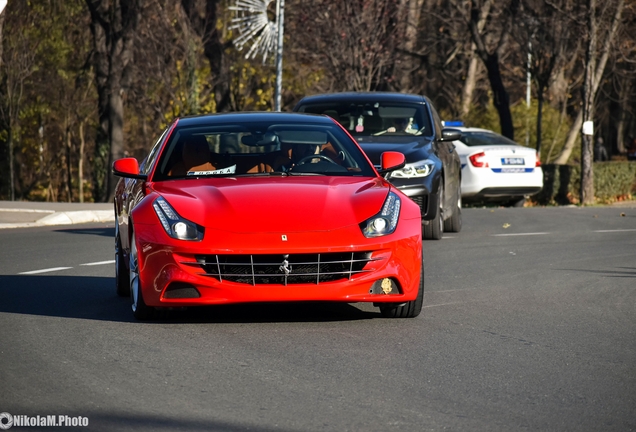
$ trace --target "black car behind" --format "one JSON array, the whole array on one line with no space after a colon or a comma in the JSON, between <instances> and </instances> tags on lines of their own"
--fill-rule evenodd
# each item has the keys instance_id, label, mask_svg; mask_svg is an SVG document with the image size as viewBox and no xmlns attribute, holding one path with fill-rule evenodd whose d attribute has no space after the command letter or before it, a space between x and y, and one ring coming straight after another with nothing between
<instances>
[{"instance_id":1,"label":"black car behind","mask_svg":"<svg viewBox=\"0 0 636 432\"><path fill-rule=\"evenodd\" d=\"M444 129L438 114L430 100L424 96L408 94L381 92L348 92L309 96L305 97L295 107L293 111L327 115L335 119L356 139L375 166L380 167L380 155L386 151L399 151L405 155L407 164L402 170L395 171L387 177L391 182L420 206L424 226L423 237L427 239L441 239L443 232L460 232L461 222L460 160L452 141L459 138L461 132L451 129Z\"/></svg>"}]
</instances>

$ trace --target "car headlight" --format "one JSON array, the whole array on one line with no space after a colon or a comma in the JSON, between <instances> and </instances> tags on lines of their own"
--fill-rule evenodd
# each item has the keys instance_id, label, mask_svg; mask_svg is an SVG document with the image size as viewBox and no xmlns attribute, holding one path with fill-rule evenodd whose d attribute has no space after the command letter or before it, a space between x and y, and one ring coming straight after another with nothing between
<instances>
[{"instance_id":1,"label":"car headlight","mask_svg":"<svg viewBox=\"0 0 636 432\"><path fill-rule=\"evenodd\" d=\"M391 173L390 178L410 178L425 177L431 174L434 168L435 164L432 160L428 159L424 160L407 164L400 170L396 170Z\"/></svg>"},{"instance_id":2,"label":"car headlight","mask_svg":"<svg viewBox=\"0 0 636 432\"><path fill-rule=\"evenodd\" d=\"M203 227L179 216L169 203L162 197L159 197L153 202L153 207L163 227L169 236L182 240L189 240L193 241L202 240L203 236Z\"/></svg>"},{"instance_id":3,"label":"car headlight","mask_svg":"<svg viewBox=\"0 0 636 432\"><path fill-rule=\"evenodd\" d=\"M397 226L401 204L400 198L394 192L390 192L385 201L382 209L380 213L360 224L364 236L368 238L382 236L390 234L394 232Z\"/></svg>"}]
</instances>

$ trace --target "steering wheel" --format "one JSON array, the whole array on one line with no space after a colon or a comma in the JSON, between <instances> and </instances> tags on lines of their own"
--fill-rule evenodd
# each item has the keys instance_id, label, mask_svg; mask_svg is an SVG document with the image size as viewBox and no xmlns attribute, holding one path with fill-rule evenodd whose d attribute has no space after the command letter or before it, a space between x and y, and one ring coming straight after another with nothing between
<instances>
[{"instance_id":1,"label":"steering wheel","mask_svg":"<svg viewBox=\"0 0 636 432\"><path fill-rule=\"evenodd\" d=\"M313 154L304 157L299 160L296 164L296 165L300 165L305 163L310 160L316 158L322 159L333 164L338 165L338 164L328 157L324 155L320 154Z\"/></svg>"}]
</instances>

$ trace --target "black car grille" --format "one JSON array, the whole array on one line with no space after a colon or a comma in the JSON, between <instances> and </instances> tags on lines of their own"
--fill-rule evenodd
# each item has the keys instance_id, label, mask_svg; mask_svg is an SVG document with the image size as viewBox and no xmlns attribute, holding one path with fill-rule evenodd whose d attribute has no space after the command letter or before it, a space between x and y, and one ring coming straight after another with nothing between
<instances>
[{"instance_id":1,"label":"black car grille","mask_svg":"<svg viewBox=\"0 0 636 432\"><path fill-rule=\"evenodd\" d=\"M345 252L341 253L300 254L228 255L199 255L195 256L197 263L204 271L206 276L214 277L220 281L228 281L253 285L272 284L279 284L283 285L294 284L319 283L350 279L353 275L365 272L364 268L367 263L373 260L370 252Z\"/></svg>"}]
</instances>

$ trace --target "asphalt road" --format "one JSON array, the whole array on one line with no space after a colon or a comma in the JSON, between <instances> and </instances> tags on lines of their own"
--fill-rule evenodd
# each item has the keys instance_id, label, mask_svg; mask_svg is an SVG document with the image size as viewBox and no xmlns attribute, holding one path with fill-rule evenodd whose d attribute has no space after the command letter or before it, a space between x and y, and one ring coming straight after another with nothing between
<instances>
[{"instance_id":1,"label":"asphalt road","mask_svg":"<svg viewBox=\"0 0 636 432\"><path fill-rule=\"evenodd\" d=\"M372 306L338 304L277 304L203 308L169 313L158 322L134 323L126 300L114 295L113 224L103 224L0 230L0 412L30 416L63 415L88 417L88 430L165 431L169 430L270 431L413 431L436 430L504 431L523 430L587 431L636 430L636 208L578 208L464 209L464 231L424 245L426 302L421 317L404 320L383 319Z\"/></svg>"}]
</instances>

